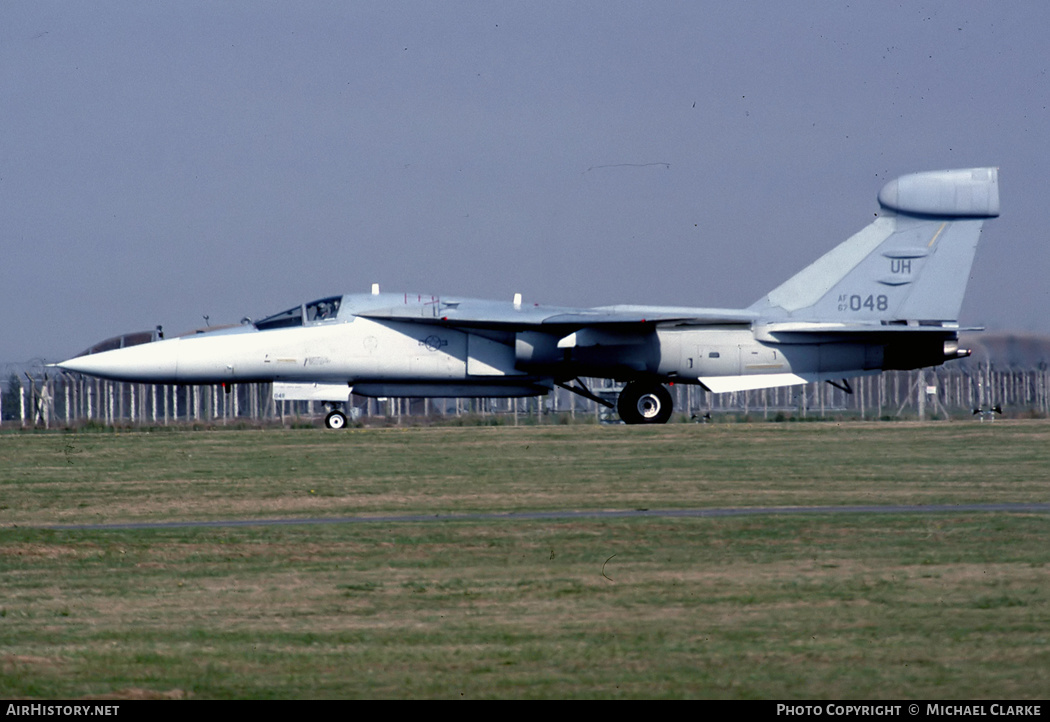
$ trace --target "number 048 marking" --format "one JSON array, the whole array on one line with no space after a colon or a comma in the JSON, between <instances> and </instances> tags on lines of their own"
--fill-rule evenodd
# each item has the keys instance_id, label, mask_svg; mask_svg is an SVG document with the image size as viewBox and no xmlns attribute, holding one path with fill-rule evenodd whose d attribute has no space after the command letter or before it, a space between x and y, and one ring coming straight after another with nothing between
<instances>
[{"instance_id":1,"label":"number 048 marking","mask_svg":"<svg viewBox=\"0 0 1050 722\"><path fill-rule=\"evenodd\" d=\"M855 294L848 296L848 300L844 297L840 297L839 310L861 311L865 309L873 311L886 311L888 308L888 297L882 294L878 295L869 295L865 297Z\"/></svg>"}]
</instances>

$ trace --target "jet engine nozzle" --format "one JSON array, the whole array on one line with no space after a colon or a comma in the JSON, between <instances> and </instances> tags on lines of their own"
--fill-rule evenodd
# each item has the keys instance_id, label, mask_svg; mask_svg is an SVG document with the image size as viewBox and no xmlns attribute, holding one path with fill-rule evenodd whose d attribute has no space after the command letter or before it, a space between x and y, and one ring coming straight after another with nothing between
<instances>
[{"instance_id":1,"label":"jet engine nozzle","mask_svg":"<svg viewBox=\"0 0 1050 722\"><path fill-rule=\"evenodd\" d=\"M957 340L952 340L948 341L945 341L943 351L945 360L950 360L968 357L972 354L972 350L960 348Z\"/></svg>"}]
</instances>

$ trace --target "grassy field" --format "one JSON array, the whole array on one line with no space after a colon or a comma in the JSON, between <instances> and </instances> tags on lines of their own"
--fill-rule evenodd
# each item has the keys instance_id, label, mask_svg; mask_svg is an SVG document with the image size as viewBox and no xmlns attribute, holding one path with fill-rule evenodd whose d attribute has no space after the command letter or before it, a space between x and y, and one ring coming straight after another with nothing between
<instances>
[{"instance_id":1,"label":"grassy field","mask_svg":"<svg viewBox=\"0 0 1050 722\"><path fill-rule=\"evenodd\" d=\"M52 525L557 511L883 504L1050 502L1050 422L671 425L658 428L581 426L319 430L164 431L119 433L11 433L0 435L0 697L310 698L314 697L569 698L1044 698L1050 695L1050 516L1044 513L805 514L710 518L677 517L518 519L57 531Z\"/></svg>"}]
</instances>

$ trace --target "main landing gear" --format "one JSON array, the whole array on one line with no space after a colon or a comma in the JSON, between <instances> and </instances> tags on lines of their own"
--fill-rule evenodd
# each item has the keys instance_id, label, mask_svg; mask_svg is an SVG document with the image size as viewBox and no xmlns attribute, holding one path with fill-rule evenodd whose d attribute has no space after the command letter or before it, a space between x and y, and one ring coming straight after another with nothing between
<instances>
[{"instance_id":1,"label":"main landing gear","mask_svg":"<svg viewBox=\"0 0 1050 722\"><path fill-rule=\"evenodd\" d=\"M616 408L621 419L626 424L663 424L669 420L673 409L673 404L670 392L663 385L636 381L627 384L618 397Z\"/></svg>"},{"instance_id":2,"label":"main landing gear","mask_svg":"<svg viewBox=\"0 0 1050 722\"><path fill-rule=\"evenodd\" d=\"M609 408L615 408L620 418L626 424L663 424L669 420L673 410L673 403L671 395L667 388L658 383L642 381L633 381L627 384L620 393L615 407L612 403L591 392L580 379L576 379L573 385L564 382L554 381L558 386Z\"/></svg>"}]
</instances>

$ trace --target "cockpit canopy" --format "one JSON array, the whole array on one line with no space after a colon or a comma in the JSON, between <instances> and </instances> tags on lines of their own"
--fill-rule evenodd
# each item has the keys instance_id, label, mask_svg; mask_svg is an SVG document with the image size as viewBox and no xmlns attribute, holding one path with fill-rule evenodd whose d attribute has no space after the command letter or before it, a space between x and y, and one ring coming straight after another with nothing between
<instances>
[{"instance_id":1,"label":"cockpit canopy","mask_svg":"<svg viewBox=\"0 0 1050 722\"><path fill-rule=\"evenodd\" d=\"M159 325L155 330L129 333L107 339L94 345L76 356L80 357L152 342L163 338L163 333Z\"/></svg>"},{"instance_id":2,"label":"cockpit canopy","mask_svg":"<svg viewBox=\"0 0 1050 722\"><path fill-rule=\"evenodd\" d=\"M286 328L330 321L336 319L342 298L341 296L333 296L297 306L254 323L255 327L259 330L268 330L280 328Z\"/></svg>"}]
</instances>

